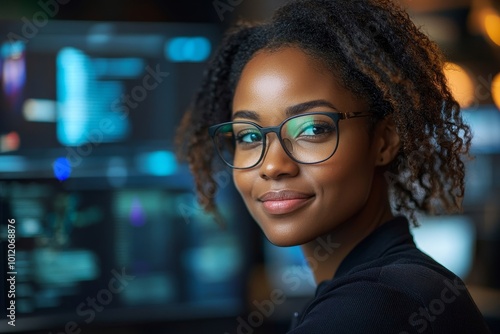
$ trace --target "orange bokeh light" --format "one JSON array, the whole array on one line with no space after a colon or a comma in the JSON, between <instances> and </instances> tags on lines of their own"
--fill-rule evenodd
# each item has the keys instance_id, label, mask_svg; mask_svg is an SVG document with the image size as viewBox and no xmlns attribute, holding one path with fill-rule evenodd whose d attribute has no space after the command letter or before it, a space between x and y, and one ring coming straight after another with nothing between
<instances>
[{"instance_id":1,"label":"orange bokeh light","mask_svg":"<svg viewBox=\"0 0 500 334\"><path fill-rule=\"evenodd\" d=\"M484 24L485 30L488 36L496 45L500 46L500 16L495 12L491 12L484 17Z\"/></svg>"},{"instance_id":2,"label":"orange bokeh light","mask_svg":"<svg viewBox=\"0 0 500 334\"><path fill-rule=\"evenodd\" d=\"M445 64L444 71L450 88L454 97L458 102L463 109L472 105L474 101L474 84L472 79L468 72L462 67L454 63L449 62Z\"/></svg>"},{"instance_id":3,"label":"orange bokeh light","mask_svg":"<svg viewBox=\"0 0 500 334\"><path fill-rule=\"evenodd\" d=\"M498 73L494 78L491 85L491 91L493 100L499 110L500 110L500 73Z\"/></svg>"}]
</instances>

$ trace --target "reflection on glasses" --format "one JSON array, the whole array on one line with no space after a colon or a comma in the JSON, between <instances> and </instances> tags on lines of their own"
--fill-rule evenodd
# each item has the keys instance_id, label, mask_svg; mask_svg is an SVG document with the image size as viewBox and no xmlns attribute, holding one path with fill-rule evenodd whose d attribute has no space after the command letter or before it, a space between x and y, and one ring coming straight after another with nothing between
<instances>
[{"instance_id":1,"label":"reflection on glasses","mask_svg":"<svg viewBox=\"0 0 500 334\"><path fill-rule=\"evenodd\" d=\"M254 167L261 161L266 151L267 134L272 132L276 134L284 150L290 158L298 163L307 164L314 164L322 162L332 157L338 147L339 137L338 121L344 119L371 116L371 113L361 112L348 113L328 112L315 112L293 116L284 120L280 125L273 127L262 127L254 122L244 121L227 122L209 127L209 133L216 147L218 154L227 165L235 169L246 169Z\"/></svg>"}]
</instances>

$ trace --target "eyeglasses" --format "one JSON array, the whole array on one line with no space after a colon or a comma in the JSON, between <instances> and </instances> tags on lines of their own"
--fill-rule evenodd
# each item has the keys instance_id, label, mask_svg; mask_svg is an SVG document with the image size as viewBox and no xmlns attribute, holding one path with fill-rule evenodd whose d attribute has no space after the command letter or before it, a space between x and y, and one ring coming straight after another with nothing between
<instances>
[{"instance_id":1,"label":"eyeglasses","mask_svg":"<svg viewBox=\"0 0 500 334\"><path fill-rule=\"evenodd\" d=\"M209 133L214 143L219 156L230 167L234 169L249 169L259 164L265 155L267 143L267 134L272 132L276 134L284 150L291 159L298 163L305 164L316 164L328 160L337 150L339 139L339 129L338 124L339 120L371 116L371 113L363 112L342 113L334 112L312 112L314 113L301 114L285 119L280 125L272 127L262 127L254 122L246 121L237 121L218 124L209 127Z\"/></svg>"}]
</instances>

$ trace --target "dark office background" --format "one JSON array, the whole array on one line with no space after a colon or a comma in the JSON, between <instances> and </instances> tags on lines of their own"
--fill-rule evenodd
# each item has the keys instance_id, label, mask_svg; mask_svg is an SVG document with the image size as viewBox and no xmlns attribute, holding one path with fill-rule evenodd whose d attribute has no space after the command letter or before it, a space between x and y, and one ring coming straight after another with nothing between
<instances>
[{"instance_id":1,"label":"dark office background","mask_svg":"<svg viewBox=\"0 0 500 334\"><path fill-rule=\"evenodd\" d=\"M0 237L2 244L2 282L6 282L7 219L16 219L16 327L9 327L2 312L0 332L39 333L120 333L284 333L293 312L299 310L315 290L298 248L282 249L270 245L247 214L232 185L229 172L215 175L222 189L217 199L229 225L223 229L197 207L191 178L184 164L175 161L172 134L198 83L205 64L227 27L237 20L264 20L285 0L162 1L158 0L68 0L54 6L55 0L34 1L4 0L0 1L1 65L4 78L0 100ZM494 0L402 0L414 20L442 47L450 62L449 78L476 136L473 146L474 160L468 163L467 191L462 216L421 217L422 227L414 232L422 247L462 277L494 330L500 330L500 273L498 263L500 252L500 4ZM286 301L269 305L274 289L285 292ZM301 282L293 289L283 281L284 274L291 274ZM8 307L7 289L1 289L0 308ZM81 113L76 118L63 111L71 106ZM149 85L157 84L154 89L145 89L145 76ZM120 94L129 94L129 100L119 100ZM11 44L13 38L25 42Z\"/></svg>"}]
</instances>

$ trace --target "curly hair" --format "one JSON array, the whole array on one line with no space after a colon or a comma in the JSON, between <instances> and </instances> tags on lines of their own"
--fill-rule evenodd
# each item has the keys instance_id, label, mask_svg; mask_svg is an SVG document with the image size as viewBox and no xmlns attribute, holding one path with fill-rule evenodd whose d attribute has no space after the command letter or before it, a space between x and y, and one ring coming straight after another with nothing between
<instances>
[{"instance_id":1,"label":"curly hair","mask_svg":"<svg viewBox=\"0 0 500 334\"><path fill-rule=\"evenodd\" d=\"M464 193L465 168L463 159L468 153L471 140L470 127L463 122L459 105L452 95L443 72L445 58L435 43L416 27L405 10L389 0L294 0L279 8L269 22L254 24L240 23L228 31L204 74L201 86L178 129L176 140L179 158L186 158L194 177L200 203L209 212L217 212L214 196L217 186L214 176L217 169L214 163L215 151L207 131L210 125L230 120L233 94L243 68L256 52L262 50L275 50L289 46L298 47L309 55L319 60L339 76L342 85L370 103L373 124L385 117L391 117L395 124L401 140L400 151L385 173L391 194L394 211L408 215L415 225L415 212L440 213L459 211Z\"/></svg>"}]
</instances>

